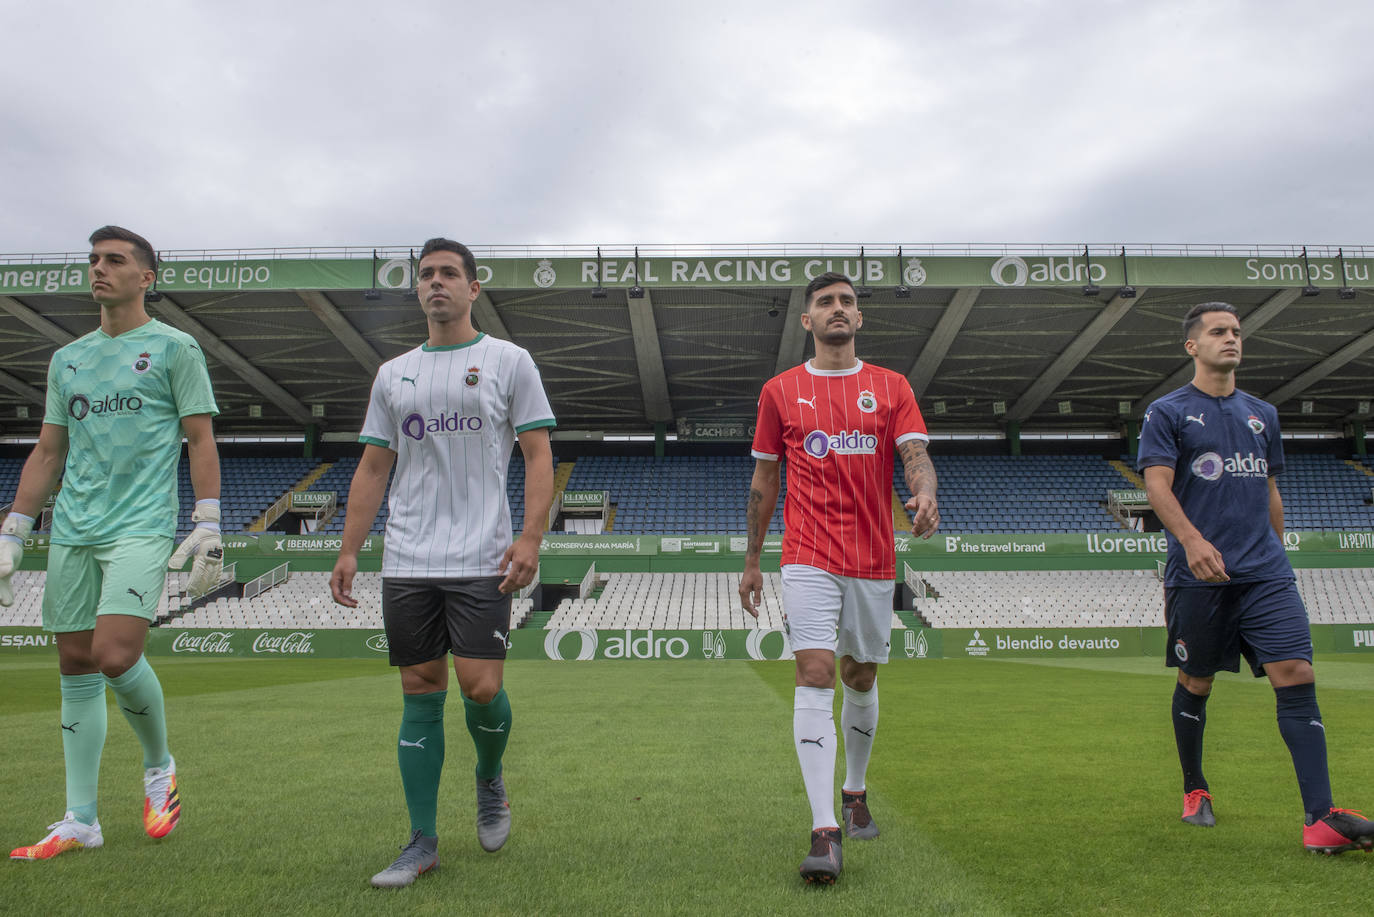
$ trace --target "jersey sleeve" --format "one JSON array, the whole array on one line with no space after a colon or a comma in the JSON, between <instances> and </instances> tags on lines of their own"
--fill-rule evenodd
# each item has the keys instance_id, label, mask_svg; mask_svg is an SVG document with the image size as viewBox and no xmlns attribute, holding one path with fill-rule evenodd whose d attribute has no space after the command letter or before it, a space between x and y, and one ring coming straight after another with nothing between
<instances>
[{"instance_id":1,"label":"jersey sleeve","mask_svg":"<svg viewBox=\"0 0 1374 917\"><path fill-rule=\"evenodd\" d=\"M197 345L188 341L176 341L172 346L169 382L179 418L200 414L219 414L203 352Z\"/></svg>"},{"instance_id":2,"label":"jersey sleeve","mask_svg":"<svg viewBox=\"0 0 1374 917\"><path fill-rule=\"evenodd\" d=\"M373 382L369 404L359 438L360 442L387 448L393 448L392 443L397 429L397 425L386 394L389 388L388 380L390 375L388 366L384 365L379 371Z\"/></svg>"},{"instance_id":3,"label":"jersey sleeve","mask_svg":"<svg viewBox=\"0 0 1374 917\"><path fill-rule=\"evenodd\" d=\"M771 381L762 388L758 404L758 415L751 453L755 459L779 461L783 454L784 448L781 413L778 403L778 393L779 387L775 382Z\"/></svg>"},{"instance_id":4,"label":"jersey sleeve","mask_svg":"<svg viewBox=\"0 0 1374 917\"><path fill-rule=\"evenodd\" d=\"M1138 447L1137 471L1143 471L1146 467L1161 466L1176 467L1178 456L1178 444L1176 419L1173 413L1157 401L1151 405L1142 424Z\"/></svg>"},{"instance_id":5,"label":"jersey sleeve","mask_svg":"<svg viewBox=\"0 0 1374 917\"><path fill-rule=\"evenodd\" d=\"M543 386L541 377L531 355L523 349L518 353L513 389L511 393L511 423L517 435L535 428L556 426L556 421Z\"/></svg>"},{"instance_id":6,"label":"jersey sleeve","mask_svg":"<svg viewBox=\"0 0 1374 917\"><path fill-rule=\"evenodd\" d=\"M929 441L929 435L910 383L903 378L897 384L896 402L893 408L891 424L895 446L911 440Z\"/></svg>"},{"instance_id":7,"label":"jersey sleeve","mask_svg":"<svg viewBox=\"0 0 1374 917\"><path fill-rule=\"evenodd\" d=\"M57 367L59 356L55 353L48 367L45 412L43 423L56 425L64 428L68 427L68 416L67 403L64 399L59 385Z\"/></svg>"}]
</instances>

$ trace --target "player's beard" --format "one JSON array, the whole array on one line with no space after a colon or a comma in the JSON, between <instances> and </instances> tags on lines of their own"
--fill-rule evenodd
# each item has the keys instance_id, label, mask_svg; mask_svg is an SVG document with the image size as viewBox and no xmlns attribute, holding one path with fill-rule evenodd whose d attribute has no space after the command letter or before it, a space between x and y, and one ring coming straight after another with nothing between
<instances>
[{"instance_id":1,"label":"player's beard","mask_svg":"<svg viewBox=\"0 0 1374 917\"><path fill-rule=\"evenodd\" d=\"M853 325L847 321L840 324L827 323L816 337L819 342L831 346L843 345L853 340L855 336L855 330Z\"/></svg>"}]
</instances>

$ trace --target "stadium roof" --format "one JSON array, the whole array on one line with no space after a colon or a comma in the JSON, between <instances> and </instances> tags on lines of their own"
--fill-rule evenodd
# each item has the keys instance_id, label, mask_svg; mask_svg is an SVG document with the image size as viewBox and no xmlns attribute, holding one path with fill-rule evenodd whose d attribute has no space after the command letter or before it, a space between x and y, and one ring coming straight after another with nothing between
<instances>
[{"instance_id":1,"label":"stadium roof","mask_svg":"<svg viewBox=\"0 0 1374 917\"><path fill-rule=\"evenodd\" d=\"M811 354L811 342L799 325L803 286L826 268L849 273L865 288L859 355L909 377L934 433L998 434L1014 421L1022 434L1119 433L1152 399L1191 379L1191 362L1183 354L1179 319L1194 303L1222 299L1238 307L1246 339L1240 386L1277 404L1286 432L1342 433L1351 422L1369 420L1374 387L1374 247L1093 245L1082 245L813 245L674 246L628 246L474 247L484 288L473 313L477 327L529 349L540 368L562 433L651 434L657 422L688 436L710 437L751 423L763 381ZM407 295L412 275L411 249L392 247L163 252L151 314L197 337L205 350L221 409L216 431L231 436L298 435L314 423L331 439L357 435L377 365L424 341L426 327L417 302ZM82 252L0 256L0 437L33 437L41 421L47 363L55 349L96 326Z\"/></svg>"}]
</instances>

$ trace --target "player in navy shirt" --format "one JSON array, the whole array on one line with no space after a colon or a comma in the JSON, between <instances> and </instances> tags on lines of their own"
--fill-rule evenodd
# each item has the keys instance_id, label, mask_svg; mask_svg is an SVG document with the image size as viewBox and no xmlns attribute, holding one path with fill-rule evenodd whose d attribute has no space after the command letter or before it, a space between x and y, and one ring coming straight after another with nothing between
<instances>
[{"instance_id":1,"label":"player in navy shirt","mask_svg":"<svg viewBox=\"0 0 1374 917\"><path fill-rule=\"evenodd\" d=\"M1193 382L1155 401L1145 415L1140 438L1138 466L1143 472L1149 501L1169 534L1165 577L1166 663L1180 669L1171 711L1184 782L1183 822L1208 827L1215 825L1211 793L1202 771L1202 741L1208 696L1217 670L1238 671L1242 653L1257 678L1266 674L1275 690L1279 728L1293 761L1306 814L1303 838L1306 849L1332 854L1351 849L1374 849L1374 823L1354 811L1332 807L1324 727L1316 700L1309 621L1282 544L1283 506L1274 476L1284 469L1277 412L1273 406L1236 388L1235 371L1241 360L1241 330L1234 306L1213 301L1193 307L1184 319L1185 349L1196 363Z\"/></svg>"}]
</instances>

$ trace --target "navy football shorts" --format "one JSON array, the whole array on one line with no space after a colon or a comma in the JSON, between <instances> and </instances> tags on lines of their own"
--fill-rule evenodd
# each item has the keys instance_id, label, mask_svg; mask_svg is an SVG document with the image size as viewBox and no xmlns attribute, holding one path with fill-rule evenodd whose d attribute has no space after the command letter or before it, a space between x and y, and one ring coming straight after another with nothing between
<instances>
[{"instance_id":1,"label":"navy football shorts","mask_svg":"<svg viewBox=\"0 0 1374 917\"><path fill-rule=\"evenodd\" d=\"M1263 676L1265 663L1293 659L1313 660L1309 617L1293 580L1272 580L1211 586L1170 587L1165 589L1165 614L1167 629L1166 663L1194 677L1210 677L1220 670L1239 672L1239 656L1244 655L1256 678Z\"/></svg>"},{"instance_id":2,"label":"navy football shorts","mask_svg":"<svg viewBox=\"0 0 1374 917\"><path fill-rule=\"evenodd\" d=\"M383 579L382 606L391 666L415 665L439 658L448 653L464 658L505 659L509 643L511 596L498 591L502 576L462 579L404 579L387 577Z\"/></svg>"}]
</instances>

